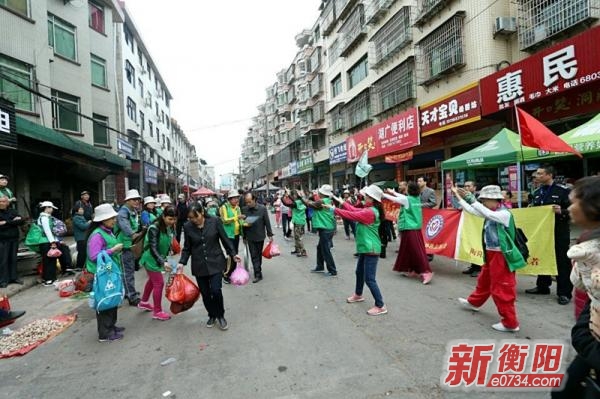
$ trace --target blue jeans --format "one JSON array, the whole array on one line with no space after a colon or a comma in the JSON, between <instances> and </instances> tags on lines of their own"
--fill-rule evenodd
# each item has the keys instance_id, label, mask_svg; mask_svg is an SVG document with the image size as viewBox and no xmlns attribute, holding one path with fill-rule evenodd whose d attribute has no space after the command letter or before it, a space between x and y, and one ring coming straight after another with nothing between
<instances>
[{"instance_id":1,"label":"blue jeans","mask_svg":"<svg viewBox=\"0 0 600 399\"><path fill-rule=\"evenodd\" d=\"M370 255L360 254L358 260L356 268L356 285L355 294L361 296L363 292L365 282L375 300L375 306L380 307L384 306L383 298L376 281L376 272L379 255Z\"/></svg>"},{"instance_id":2,"label":"blue jeans","mask_svg":"<svg viewBox=\"0 0 600 399\"><path fill-rule=\"evenodd\" d=\"M319 241L317 247L317 261L316 270L324 270L324 264L326 265L329 272L333 274L337 274L335 263L333 257L331 253L332 241L333 236L335 231L333 230L318 229Z\"/></svg>"}]
</instances>

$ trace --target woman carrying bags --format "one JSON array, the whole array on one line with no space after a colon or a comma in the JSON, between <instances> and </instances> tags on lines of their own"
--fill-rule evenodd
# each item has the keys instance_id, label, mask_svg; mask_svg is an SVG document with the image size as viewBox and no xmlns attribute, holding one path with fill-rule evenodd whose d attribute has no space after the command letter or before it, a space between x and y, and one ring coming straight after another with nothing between
<instances>
[{"instance_id":1,"label":"woman carrying bags","mask_svg":"<svg viewBox=\"0 0 600 399\"><path fill-rule=\"evenodd\" d=\"M188 221L184 226L184 244L180 260L176 270L180 274L191 256L192 262L192 273L196 278L209 319L205 325L209 328L213 327L218 320L220 330L225 330L229 327L224 317L224 304L222 292L222 274L225 269L227 261L220 246L226 249L227 254L233 258L235 262L240 262L241 260L226 233L220 218L210 217L205 217L205 210L201 203L195 202L188 209Z\"/></svg>"},{"instance_id":2,"label":"woman carrying bags","mask_svg":"<svg viewBox=\"0 0 600 399\"><path fill-rule=\"evenodd\" d=\"M146 269L148 276L140 302L137 306L140 309L154 312L153 313L152 319L164 321L168 320L172 317L162 310L162 297L164 285L163 271L171 272L172 268L167 260L171 247L174 236L174 226L177 220L176 211L172 206L168 206L163 211L157 221L150 225L147 231L144 241L144 250L140 260L140 265ZM151 294L153 297L153 306L148 302Z\"/></svg>"},{"instance_id":3,"label":"woman carrying bags","mask_svg":"<svg viewBox=\"0 0 600 399\"><path fill-rule=\"evenodd\" d=\"M99 253L105 251L110 257L114 265L122 269L120 256L123 246L118 240L113 233L113 229L116 223L117 213L110 204L104 204L97 206L94 210L94 219L88 230L86 269L91 273L96 273L96 264ZM124 328L116 326L118 306L113 308L96 312L98 334L100 342L114 341L123 338L123 334Z\"/></svg>"},{"instance_id":4,"label":"woman carrying bags","mask_svg":"<svg viewBox=\"0 0 600 399\"><path fill-rule=\"evenodd\" d=\"M360 191L365 196L365 203L363 208L356 208L340 198L334 197L341 205L343 209L334 208L328 204L323 204L323 207L330 208L335 215L353 221L357 222L355 240L358 257L356 269L356 285L354 294L347 299L348 303L364 302L364 298L362 295L365 282L375 299L375 305L367 311L368 315L374 316L386 314L387 310L384 304L382 295L376 281L376 271L381 249L381 243L379 233L379 227L384 214L381 205L383 192L377 185L371 185Z\"/></svg>"},{"instance_id":5,"label":"woman carrying bags","mask_svg":"<svg viewBox=\"0 0 600 399\"><path fill-rule=\"evenodd\" d=\"M477 280L476 288L467 299L463 298L457 298L461 305L467 309L478 311L491 295L493 299L501 318L500 322L492 325L493 329L503 332L516 332L520 329L515 306L516 298L516 285L515 270L526 266L526 262L514 243L516 232L513 215L501 204L504 198L499 186L489 185L481 189L478 202L473 194L463 189L453 187L452 190L463 209L465 211L485 219L484 226L482 231L484 248L484 264Z\"/></svg>"},{"instance_id":6,"label":"woman carrying bags","mask_svg":"<svg viewBox=\"0 0 600 399\"><path fill-rule=\"evenodd\" d=\"M68 270L72 269L72 261L69 247L61 242L60 238L55 233L56 220L52 215L53 211L57 209L51 201L45 201L40 204L41 212L36 223L42 228L43 233L41 238L41 242L39 246L42 257L42 268L43 286L52 286L57 278L57 259L59 260L63 274ZM48 256L50 249L58 249L60 253L59 257L53 256Z\"/></svg>"}]
</instances>

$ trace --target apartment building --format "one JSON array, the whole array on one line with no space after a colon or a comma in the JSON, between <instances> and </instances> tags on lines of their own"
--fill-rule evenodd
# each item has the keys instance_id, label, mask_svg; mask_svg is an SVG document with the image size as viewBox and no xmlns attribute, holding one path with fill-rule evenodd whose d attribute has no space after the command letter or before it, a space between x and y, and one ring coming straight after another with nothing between
<instances>
[{"instance_id":1,"label":"apartment building","mask_svg":"<svg viewBox=\"0 0 600 399\"><path fill-rule=\"evenodd\" d=\"M23 214L36 213L35 204L43 200L52 200L60 209L59 216L67 216L74 201L82 190L90 191L95 202L114 194L113 186L105 184L107 177L121 173L131 165L128 161L116 155L117 139L115 130L119 128L118 113L114 106L117 96L115 48L114 43L115 30L123 20L123 14L114 0L74 1L51 0L41 1L15 0L0 2L0 98L10 101L0 105L3 120L11 121L4 127L0 149L0 173L9 175L11 187L19 199L18 208Z\"/></svg>"},{"instance_id":2,"label":"apartment building","mask_svg":"<svg viewBox=\"0 0 600 399\"><path fill-rule=\"evenodd\" d=\"M599 0L559 0L550 2L541 0L498 1L432 0L324 0L320 6L321 14L311 30L322 46L325 120L325 145L330 155L323 168L300 171L292 150L285 180L314 187L322 183L321 175L326 167L330 182L337 188L361 183L354 177L354 165L364 151L368 151L369 162L374 166L368 180L413 179L421 175L431 178L433 188L441 188L441 161L465 152L486 141L502 128L517 129L514 114L515 104L529 111L560 133L590 119L600 108L596 94L600 57L590 46L598 36ZM472 178L482 184L507 181L506 170L486 169L473 171L459 171L451 178L459 182ZM244 165L253 178L246 178L248 185L255 185L273 173L277 174L278 161L264 173L256 168L245 151L243 157ZM289 148L301 148L306 135L289 136ZM313 157L322 150L320 139L312 142ZM583 168L599 169L594 160L585 160ZM576 169L575 175L583 175L580 165L564 165ZM300 121L295 121L293 132L298 130Z\"/></svg>"}]
</instances>

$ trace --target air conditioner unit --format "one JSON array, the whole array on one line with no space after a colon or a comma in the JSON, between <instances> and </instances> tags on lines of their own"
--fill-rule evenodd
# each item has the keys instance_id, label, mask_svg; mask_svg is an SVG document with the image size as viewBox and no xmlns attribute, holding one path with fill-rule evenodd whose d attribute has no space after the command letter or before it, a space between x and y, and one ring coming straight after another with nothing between
<instances>
[{"instance_id":1,"label":"air conditioner unit","mask_svg":"<svg viewBox=\"0 0 600 399\"><path fill-rule=\"evenodd\" d=\"M494 34L511 34L517 32L516 17L497 17L495 21L495 25Z\"/></svg>"}]
</instances>

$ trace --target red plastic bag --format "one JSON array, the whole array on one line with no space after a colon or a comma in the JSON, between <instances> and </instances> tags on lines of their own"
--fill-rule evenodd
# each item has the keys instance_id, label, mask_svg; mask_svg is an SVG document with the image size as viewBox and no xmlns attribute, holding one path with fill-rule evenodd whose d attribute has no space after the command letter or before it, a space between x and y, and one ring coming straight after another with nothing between
<instances>
[{"instance_id":1,"label":"red plastic bag","mask_svg":"<svg viewBox=\"0 0 600 399\"><path fill-rule=\"evenodd\" d=\"M246 270L241 262L238 262L235 269L231 275L230 278L231 285L232 284L236 286L242 286L248 284L250 277L248 271Z\"/></svg>"},{"instance_id":2,"label":"red plastic bag","mask_svg":"<svg viewBox=\"0 0 600 399\"><path fill-rule=\"evenodd\" d=\"M9 301L8 296L5 295L0 297L0 309L1 309L8 312L11 310L10 302ZM11 324L15 322L15 319L8 321L0 322L0 327L3 327L7 325Z\"/></svg>"},{"instance_id":3,"label":"red plastic bag","mask_svg":"<svg viewBox=\"0 0 600 399\"><path fill-rule=\"evenodd\" d=\"M166 289L166 296L168 300L175 303L192 305L198 300L200 293L198 286L188 277L184 273L179 273L174 275L171 282L168 285Z\"/></svg>"},{"instance_id":4,"label":"red plastic bag","mask_svg":"<svg viewBox=\"0 0 600 399\"><path fill-rule=\"evenodd\" d=\"M176 255L180 253L181 251L181 247L179 243L175 237L173 237L171 244L171 249L174 255Z\"/></svg>"},{"instance_id":5,"label":"red plastic bag","mask_svg":"<svg viewBox=\"0 0 600 399\"><path fill-rule=\"evenodd\" d=\"M271 259L273 255L272 255L271 251L272 247L272 241L269 241L269 242L265 247L263 250L262 255L264 257L267 259Z\"/></svg>"},{"instance_id":6,"label":"red plastic bag","mask_svg":"<svg viewBox=\"0 0 600 399\"><path fill-rule=\"evenodd\" d=\"M279 247L276 243L272 242L270 243L271 245L270 254L272 257L279 256L281 253Z\"/></svg>"}]
</instances>

